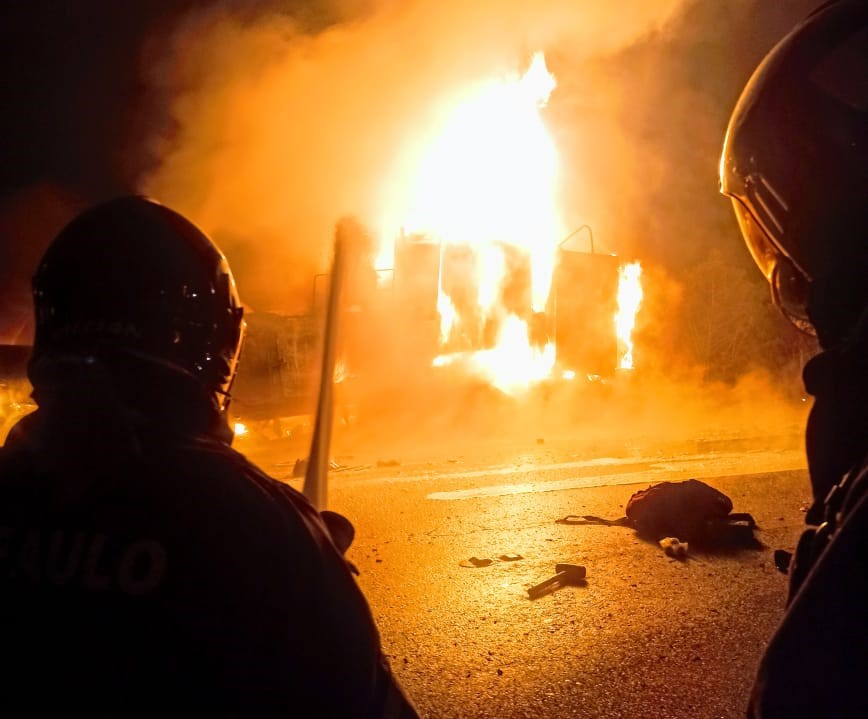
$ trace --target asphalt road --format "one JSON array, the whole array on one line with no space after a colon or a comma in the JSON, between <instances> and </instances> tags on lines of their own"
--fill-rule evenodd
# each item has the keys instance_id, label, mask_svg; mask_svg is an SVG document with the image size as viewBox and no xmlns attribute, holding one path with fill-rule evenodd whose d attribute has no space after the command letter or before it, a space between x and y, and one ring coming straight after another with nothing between
<instances>
[{"instance_id":1,"label":"asphalt road","mask_svg":"<svg viewBox=\"0 0 868 719\"><path fill-rule=\"evenodd\" d=\"M388 457L360 454L336 457L341 466L331 474L329 506L354 520L358 536L348 555L361 571L360 583L369 600L396 674L425 717L625 717L694 719L743 716L755 666L783 610L787 579L774 568L772 550L794 546L810 496L800 438L793 436L748 439L702 440L643 447L588 445L573 441L467 442L458 448ZM652 482L698 476L731 496L736 510L754 514L760 547L700 552L693 546L685 562L668 558L657 545L641 540L627 527L559 525L555 520L571 513L619 518L630 494ZM532 601L525 589L552 574L557 562L574 562L587 567L587 581ZM270 472L291 482L291 449L241 442L239 447ZM470 557L495 560L485 567L466 566ZM523 558L511 561L497 559L511 553Z\"/></svg>"}]
</instances>

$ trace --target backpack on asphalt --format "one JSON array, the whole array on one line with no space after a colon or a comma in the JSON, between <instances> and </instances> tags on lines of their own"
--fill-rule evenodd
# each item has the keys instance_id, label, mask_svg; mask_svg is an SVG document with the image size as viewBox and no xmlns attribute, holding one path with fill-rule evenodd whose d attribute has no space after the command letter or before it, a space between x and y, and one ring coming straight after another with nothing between
<instances>
[{"instance_id":1,"label":"backpack on asphalt","mask_svg":"<svg viewBox=\"0 0 868 719\"><path fill-rule=\"evenodd\" d=\"M667 537L693 542L714 540L716 536L733 529L745 529L751 534L756 525L751 515L744 513L732 513L733 503L727 495L699 480L690 479L685 481L656 483L634 493L627 502L625 516L619 519L611 520L585 515L570 515L557 522L565 524L597 524L633 527L641 537L657 540Z\"/></svg>"}]
</instances>

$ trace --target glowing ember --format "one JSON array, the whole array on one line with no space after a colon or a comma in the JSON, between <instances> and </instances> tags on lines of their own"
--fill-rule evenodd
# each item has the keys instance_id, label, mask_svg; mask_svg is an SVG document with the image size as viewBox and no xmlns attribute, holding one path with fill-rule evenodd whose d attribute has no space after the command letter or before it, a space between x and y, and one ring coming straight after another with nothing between
<instances>
[{"instance_id":1,"label":"glowing ember","mask_svg":"<svg viewBox=\"0 0 868 719\"><path fill-rule=\"evenodd\" d=\"M244 423L240 422L234 422L234 433L236 437L240 437L245 435L248 433L248 429Z\"/></svg>"},{"instance_id":2,"label":"glowing ember","mask_svg":"<svg viewBox=\"0 0 868 719\"><path fill-rule=\"evenodd\" d=\"M619 269L618 310L614 318L619 347L619 369L633 369L633 348L632 333L634 328L636 315L643 297L643 292L640 281L641 267L637 261L623 266Z\"/></svg>"}]
</instances>

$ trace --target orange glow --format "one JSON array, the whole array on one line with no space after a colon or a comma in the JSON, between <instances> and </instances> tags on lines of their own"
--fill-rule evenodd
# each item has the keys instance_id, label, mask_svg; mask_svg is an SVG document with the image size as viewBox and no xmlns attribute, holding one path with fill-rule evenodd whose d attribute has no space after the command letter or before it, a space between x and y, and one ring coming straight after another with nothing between
<instances>
[{"instance_id":1,"label":"orange glow","mask_svg":"<svg viewBox=\"0 0 868 719\"><path fill-rule=\"evenodd\" d=\"M494 317L498 324L494 348L477 351L471 365L500 388L515 388L544 376L551 370L554 347L534 349L529 343L526 321L502 306L502 291L509 272L504 246L516 247L529 264L530 280L528 311L544 311L549 292L558 238L564 233L555 200L558 171L557 151L540 114L556 84L541 52L536 54L525 74L496 79L475 86L458 98L420 155L419 165L409 181L406 208L400 213L403 228L441 239L444 244L470 247L475 257L476 314L484 321ZM452 299L445 294L442 283L438 300L441 341L447 345L453 328L462 317ZM540 367L548 365L548 369L540 376Z\"/></svg>"},{"instance_id":2,"label":"orange glow","mask_svg":"<svg viewBox=\"0 0 868 719\"><path fill-rule=\"evenodd\" d=\"M492 348L469 353L458 353L439 355L434 361L434 366L442 367L461 362L466 363L474 373L486 379L495 387L505 393L511 394L526 388L530 384L544 379L550 375L555 362L555 345L551 342L542 348L533 347L528 340L526 323L514 315L510 315L505 321L496 346Z\"/></svg>"},{"instance_id":3,"label":"orange glow","mask_svg":"<svg viewBox=\"0 0 868 719\"><path fill-rule=\"evenodd\" d=\"M4 383L0 381L0 446L4 443L8 433L21 418L35 410L36 406L29 398L30 392L30 385L25 382Z\"/></svg>"},{"instance_id":4,"label":"orange glow","mask_svg":"<svg viewBox=\"0 0 868 719\"><path fill-rule=\"evenodd\" d=\"M643 290L640 282L641 266L637 261L623 266L619 269L618 310L614 319L619 349L619 369L634 369L632 335L635 324L636 315L641 304L643 296Z\"/></svg>"},{"instance_id":5,"label":"orange glow","mask_svg":"<svg viewBox=\"0 0 868 719\"><path fill-rule=\"evenodd\" d=\"M542 311L549 292L556 242L563 232L555 201L558 167L557 151L540 114L556 84L555 78L549 73L542 53L536 53L525 75L498 79L479 85L459 99L422 156L404 216L404 224L410 231L430 234L452 244L467 244L480 252L500 242L522 248L530 254L533 277L533 310ZM481 268L480 285L496 286L500 268L489 269L484 261Z\"/></svg>"},{"instance_id":6,"label":"orange glow","mask_svg":"<svg viewBox=\"0 0 868 719\"><path fill-rule=\"evenodd\" d=\"M441 290L438 294L437 305L438 312L440 319L440 340L441 344L446 344L449 340L452 329L455 324L457 313L450 297Z\"/></svg>"}]
</instances>

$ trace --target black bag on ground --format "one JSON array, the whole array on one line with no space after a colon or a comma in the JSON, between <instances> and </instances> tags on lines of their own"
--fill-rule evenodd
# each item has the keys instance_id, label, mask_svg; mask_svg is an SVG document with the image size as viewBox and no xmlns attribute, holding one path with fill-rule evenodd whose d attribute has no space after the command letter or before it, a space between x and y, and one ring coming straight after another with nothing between
<instances>
[{"instance_id":1,"label":"black bag on ground","mask_svg":"<svg viewBox=\"0 0 868 719\"><path fill-rule=\"evenodd\" d=\"M683 541L697 541L710 540L727 528L733 527L739 522L750 533L756 525L751 515L743 513L732 514L733 504L727 495L699 480L690 479L685 481L657 483L634 493L627 502L625 517L615 520L608 520L597 517L571 515L558 521L565 524L602 524L612 526L626 526L634 528L640 536L657 540L666 537L674 537Z\"/></svg>"},{"instance_id":2,"label":"black bag on ground","mask_svg":"<svg viewBox=\"0 0 868 719\"><path fill-rule=\"evenodd\" d=\"M691 479L681 482L660 482L633 494L627 502L626 515L639 534L652 538L674 537L686 541L696 541L704 536L709 523L716 523L728 517L733 509L732 501L727 495L696 479Z\"/></svg>"}]
</instances>

